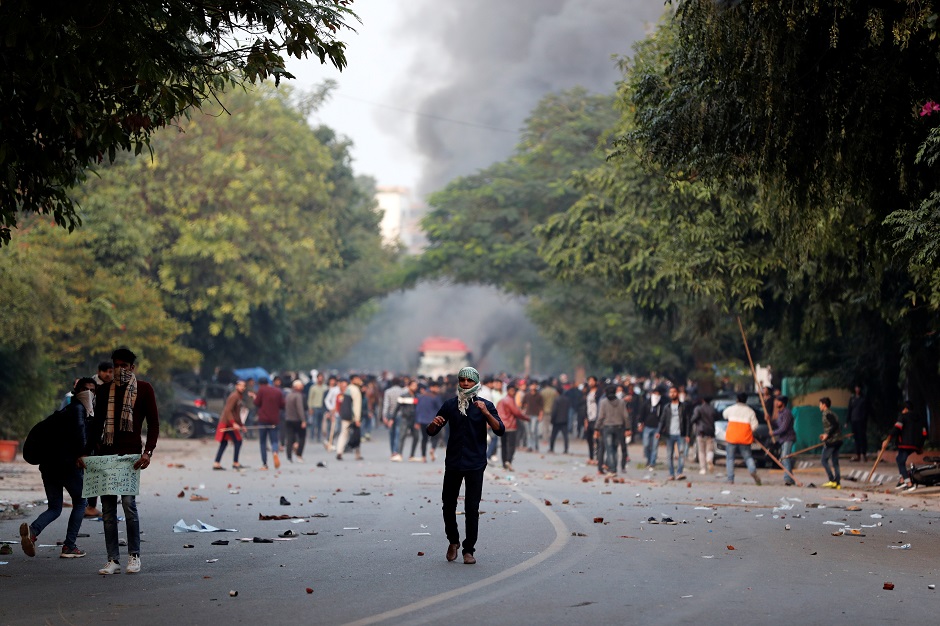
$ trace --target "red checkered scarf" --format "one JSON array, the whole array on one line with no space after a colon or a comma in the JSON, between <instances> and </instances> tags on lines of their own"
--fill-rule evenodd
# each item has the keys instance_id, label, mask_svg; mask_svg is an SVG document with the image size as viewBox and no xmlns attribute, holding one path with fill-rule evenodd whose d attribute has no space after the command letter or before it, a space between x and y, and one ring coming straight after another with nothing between
<instances>
[{"instance_id":1,"label":"red checkered scarf","mask_svg":"<svg viewBox=\"0 0 940 626\"><path fill-rule=\"evenodd\" d=\"M119 430L123 432L133 432L133 409L137 396L137 383L136 376L131 374L124 393L122 403ZM116 381L110 385L108 395L108 402L104 432L104 445L113 445L115 429L115 390L119 382Z\"/></svg>"}]
</instances>

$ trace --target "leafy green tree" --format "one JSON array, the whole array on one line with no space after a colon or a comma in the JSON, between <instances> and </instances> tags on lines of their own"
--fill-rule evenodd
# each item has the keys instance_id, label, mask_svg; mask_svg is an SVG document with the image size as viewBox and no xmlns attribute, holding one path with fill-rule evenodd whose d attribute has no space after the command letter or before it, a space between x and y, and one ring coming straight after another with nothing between
<instances>
[{"instance_id":1,"label":"leafy green tree","mask_svg":"<svg viewBox=\"0 0 940 626\"><path fill-rule=\"evenodd\" d=\"M120 345L131 347L140 357L140 370L148 379L167 380L172 369L194 367L198 361L198 354L180 343L187 327L165 314L158 291L139 276L120 274L94 262L86 237L70 235L39 218L27 218L17 241L0 251L0 278L6 295L0 302L0 324L6 330L0 340L0 434L23 438L31 425L54 410L75 377L94 374L96 364Z\"/></svg>"},{"instance_id":2,"label":"leafy green tree","mask_svg":"<svg viewBox=\"0 0 940 626\"><path fill-rule=\"evenodd\" d=\"M266 86L247 92L229 94L225 102L228 116L220 108L180 124L179 130L165 130L153 136L153 158L123 158L82 188L84 219L97 263L143 279L158 287L165 310L189 327L186 344L206 355L206 367L262 362L285 366L306 352L306 346L332 323L348 317L382 289L383 270L392 264L396 251L382 247L371 182L354 179L347 143L327 128L311 129L289 91Z\"/></svg>"},{"instance_id":3,"label":"leafy green tree","mask_svg":"<svg viewBox=\"0 0 940 626\"><path fill-rule=\"evenodd\" d=\"M536 290L545 283L541 273L546 267L537 254L538 241L532 230L550 216L565 210L580 195L567 181L574 171L595 166L600 158L598 150L606 132L618 118L610 95L589 95L584 89L577 88L544 97L529 116L514 155L473 175L456 179L430 197L431 210L421 222L430 243L421 258L421 272L426 275L447 275L458 282L494 285L512 293L527 294Z\"/></svg>"},{"instance_id":4,"label":"leafy green tree","mask_svg":"<svg viewBox=\"0 0 940 626\"><path fill-rule=\"evenodd\" d=\"M301 58L311 54L342 69L346 64L345 45L337 36L353 18L349 0L213 1L172 0L125 3L75 2L36 2L13 0L0 3L0 65L5 73L0 90L0 245L8 243L19 213L50 213L57 224L72 230L81 222L69 189L84 180L85 169L116 160L119 151L144 152L153 133L217 97L226 87L292 77L285 69L285 55Z\"/></svg>"}]
</instances>

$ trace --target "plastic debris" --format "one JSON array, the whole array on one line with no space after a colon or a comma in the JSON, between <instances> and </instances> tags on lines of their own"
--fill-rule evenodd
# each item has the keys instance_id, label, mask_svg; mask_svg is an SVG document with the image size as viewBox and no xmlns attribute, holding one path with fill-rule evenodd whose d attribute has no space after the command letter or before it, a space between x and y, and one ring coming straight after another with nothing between
<instances>
[{"instance_id":1,"label":"plastic debris","mask_svg":"<svg viewBox=\"0 0 940 626\"><path fill-rule=\"evenodd\" d=\"M936 586L935 584L928 584L927 587L930 590L935 590Z\"/></svg>"},{"instance_id":2,"label":"plastic debris","mask_svg":"<svg viewBox=\"0 0 940 626\"><path fill-rule=\"evenodd\" d=\"M892 549L903 550L907 550L911 549L911 543L907 543L899 546L895 545L887 546Z\"/></svg>"},{"instance_id":3,"label":"plastic debris","mask_svg":"<svg viewBox=\"0 0 940 626\"><path fill-rule=\"evenodd\" d=\"M883 515L876 513L872 514L869 516L873 519L882 519L883 517Z\"/></svg>"},{"instance_id":4,"label":"plastic debris","mask_svg":"<svg viewBox=\"0 0 940 626\"><path fill-rule=\"evenodd\" d=\"M791 530L791 526L790 524L786 524L784 529L788 531Z\"/></svg>"},{"instance_id":5,"label":"plastic debris","mask_svg":"<svg viewBox=\"0 0 940 626\"><path fill-rule=\"evenodd\" d=\"M214 563L218 561L220 559L215 558L213 559L208 559L207 558L206 563Z\"/></svg>"}]
</instances>

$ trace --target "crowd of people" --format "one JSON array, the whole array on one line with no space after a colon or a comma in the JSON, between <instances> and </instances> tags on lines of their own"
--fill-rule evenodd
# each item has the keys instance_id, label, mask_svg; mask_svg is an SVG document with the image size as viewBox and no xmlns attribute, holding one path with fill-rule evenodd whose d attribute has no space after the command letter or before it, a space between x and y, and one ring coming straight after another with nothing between
<instances>
[{"instance_id":1,"label":"crowd of people","mask_svg":"<svg viewBox=\"0 0 940 626\"><path fill-rule=\"evenodd\" d=\"M642 455L638 467L655 472L661 445L665 444L668 481L683 480L686 461L697 463L700 475L715 472L716 421L725 419L726 481L735 482L735 460L740 455L754 483L761 485L751 448L759 421L744 392L720 414L708 396L699 395L693 382L680 386L659 378L616 377L602 381L593 375L576 385L564 375L539 381L500 374L483 377L470 366L453 375L434 379L410 376L329 375L312 369L309 376L295 374L233 381L215 432L219 444L212 469L225 470L221 460L230 444L233 452L232 469L245 470L239 458L244 438L258 434L261 472L269 469L268 456L277 470L281 452L289 463L303 463L306 443L320 443L341 462L348 453L362 460L361 442L387 430L389 462L434 463L438 447L447 446L443 494L445 530L450 541L446 559L453 561L462 545L465 563L475 563L476 517L468 513L479 500L483 471L488 464L513 471L516 451L555 454L570 454L573 442L584 440L588 461L601 475L615 476L631 463L629 444L636 442ZM154 387L136 378L136 354L119 347L92 377L77 379L56 416L63 436L39 465L49 507L33 523L20 525L22 551L33 557L39 534L62 513L64 489L73 501L61 557L76 558L86 555L75 543L84 516L102 516L108 561L98 572L107 575L121 572L117 509L119 495L126 522L129 573L141 572L139 518L134 494L99 493L102 511L82 496L86 460L93 455L131 455L134 471L148 468L160 431ZM767 387L761 402L784 468L786 485L795 484L792 456L796 435L788 398ZM907 458L922 448L927 434L925 421L906 403L888 437L898 446L899 488L913 489ZM846 438L828 397L818 400L822 416L821 461L829 480L822 486L841 489L839 453ZM867 447L858 447L866 429L867 405L858 387L848 409L857 459L866 457ZM467 536L461 545L453 512L461 484L465 485Z\"/></svg>"}]
</instances>

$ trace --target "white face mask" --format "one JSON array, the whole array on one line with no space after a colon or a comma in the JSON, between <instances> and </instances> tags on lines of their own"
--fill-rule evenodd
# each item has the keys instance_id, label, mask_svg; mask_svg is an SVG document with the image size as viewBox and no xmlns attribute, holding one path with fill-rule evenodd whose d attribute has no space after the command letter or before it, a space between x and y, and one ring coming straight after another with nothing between
<instances>
[{"instance_id":1,"label":"white face mask","mask_svg":"<svg viewBox=\"0 0 940 626\"><path fill-rule=\"evenodd\" d=\"M93 400L94 396L91 390L86 389L75 395L76 398L84 407L89 416L94 416L94 407Z\"/></svg>"}]
</instances>

